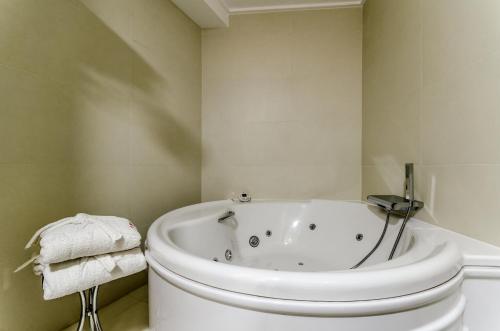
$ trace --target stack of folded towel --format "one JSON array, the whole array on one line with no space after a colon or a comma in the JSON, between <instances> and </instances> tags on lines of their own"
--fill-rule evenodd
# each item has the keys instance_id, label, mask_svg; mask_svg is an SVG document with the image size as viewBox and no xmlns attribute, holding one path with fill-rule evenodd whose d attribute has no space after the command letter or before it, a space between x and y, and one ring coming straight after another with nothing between
<instances>
[{"instance_id":1,"label":"stack of folded towel","mask_svg":"<svg viewBox=\"0 0 500 331\"><path fill-rule=\"evenodd\" d=\"M33 262L35 275L43 275L44 300L48 300L85 290L104 283L142 271L146 268L146 262L140 247L141 237L133 224L127 219L111 216L96 216L85 214L76 215L47 225L36 232L25 248L30 248L40 238L40 254L34 257L16 270L17 272Z\"/></svg>"}]
</instances>

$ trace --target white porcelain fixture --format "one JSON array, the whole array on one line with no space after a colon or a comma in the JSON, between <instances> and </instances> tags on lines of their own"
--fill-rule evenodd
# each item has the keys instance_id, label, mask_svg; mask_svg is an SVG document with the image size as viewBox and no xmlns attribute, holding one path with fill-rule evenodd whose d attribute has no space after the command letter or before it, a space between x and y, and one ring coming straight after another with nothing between
<instances>
[{"instance_id":1,"label":"white porcelain fixture","mask_svg":"<svg viewBox=\"0 0 500 331\"><path fill-rule=\"evenodd\" d=\"M359 202L313 200L309 201L254 201L247 203L220 201L193 205L170 212L156 220L148 231L146 255L150 266L149 278L150 330L213 330L224 331L373 330L396 331L466 330L475 331L492 330L492 324L500 328L500 315L492 309L490 314L484 306L497 306L500 302L500 249L472 239L414 219L410 220L394 260L386 261L400 223L393 218L381 247L358 269L350 269L370 251L377 241L384 225L385 216L378 208Z\"/></svg>"}]
</instances>

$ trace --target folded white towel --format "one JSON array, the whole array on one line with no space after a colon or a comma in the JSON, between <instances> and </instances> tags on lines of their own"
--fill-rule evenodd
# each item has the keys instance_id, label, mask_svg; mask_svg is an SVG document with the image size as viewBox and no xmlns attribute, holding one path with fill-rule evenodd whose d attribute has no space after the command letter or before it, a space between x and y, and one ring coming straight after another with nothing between
<instances>
[{"instance_id":1,"label":"folded white towel","mask_svg":"<svg viewBox=\"0 0 500 331\"><path fill-rule=\"evenodd\" d=\"M51 264L83 257L110 253L134 248L140 246L141 236L133 224L128 220L123 218L112 216L96 216L85 214L77 214L76 216L67 218L61 220L47 225L38 231L28 243L25 248L27 249L40 237L40 244L41 248L38 262L42 264Z\"/></svg>"},{"instance_id":2,"label":"folded white towel","mask_svg":"<svg viewBox=\"0 0 500 331\"><path fill-rule=\"evenodd\" d=\"M43 281L44 299L49 300L57 298L88 289L101 284L142 271L146 268L146 261L140 248L136 248L131 250L92 257L85 257L70 261L47 265L41 264L35 264L34 271L39 273L41 271L44 277Z\"/></svg>"}]
</instances>

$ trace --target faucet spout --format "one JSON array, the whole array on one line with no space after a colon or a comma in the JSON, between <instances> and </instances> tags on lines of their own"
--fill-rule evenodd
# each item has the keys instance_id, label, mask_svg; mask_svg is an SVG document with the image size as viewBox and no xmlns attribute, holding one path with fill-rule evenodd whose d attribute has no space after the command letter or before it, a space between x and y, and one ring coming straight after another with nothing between
<instances>
[{"instance_id":1,"label":"faucet spout","mask_svg":"<svg viewBox=\"0 0 500 331\"><path fill-rule=\"evenodd\" d=\"M222 223L226 220L234 216L235 214L235 212L231 210L227 210L229 211L226 211L223 215L218 218L218 222L221 223Z\"/></svg>"}]
</instances>

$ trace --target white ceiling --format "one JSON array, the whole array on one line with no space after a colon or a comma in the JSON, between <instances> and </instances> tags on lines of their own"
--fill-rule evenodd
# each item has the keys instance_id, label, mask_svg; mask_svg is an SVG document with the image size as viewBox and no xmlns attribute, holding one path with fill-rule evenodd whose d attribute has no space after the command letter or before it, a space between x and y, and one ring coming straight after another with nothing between
<instances>
[{"instance_id":1,"label":"white ceiling","mask_svg":"<svg viewBox=\"0 0 500 331\"><path fill-rule=\"evenodd\" d=\"M352 6L361 5L365 0L220 0L228 10L230 14L260 12L262 12L296 10L335 8L335 7Z\"/></svg>"},{"instance_id":2,"label":"white ceiling","mask_svg":"<svg viewBox=\"0 0 500 331\"><path fill-rule=\"evenodd\" d=\"M236 14L255 13L299 10L323 9L352 6L362 6L365 0L172 0L180 9L202 28L210 28L225 27L229 26L229 16Z\"/></svg>"}]
</instances>

